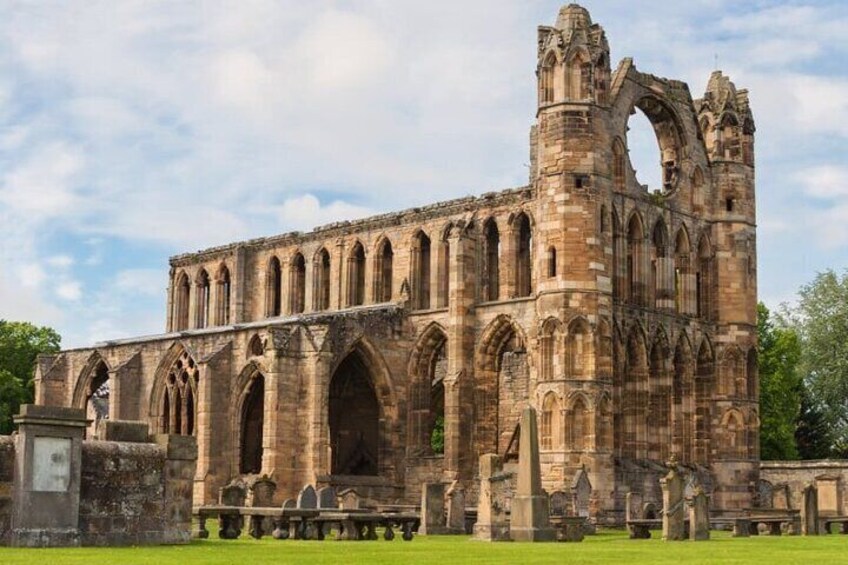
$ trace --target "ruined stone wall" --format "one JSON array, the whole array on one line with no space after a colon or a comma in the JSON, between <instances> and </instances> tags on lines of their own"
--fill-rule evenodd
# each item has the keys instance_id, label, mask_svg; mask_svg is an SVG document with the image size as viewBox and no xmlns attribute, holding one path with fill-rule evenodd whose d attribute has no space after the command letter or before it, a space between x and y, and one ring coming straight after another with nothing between
<instances>
[{"instance_id":1,"label":"ruined stone wall","mask_svg":"<svg viewBox=\"0 0 848 565\"><path fill-rule=\"evenodd\" d=\"M818 460L816 461L763 461L760 467L760 483L758 489L760 496L760 504L766 507L779 506L780 502L775 505L776 493L781 488L788 487L791 509L801 509L803 502L803 488L812 483L818 490L819 512L830 515L848 516L848 460Z\"/></svg>"}]
</instances>

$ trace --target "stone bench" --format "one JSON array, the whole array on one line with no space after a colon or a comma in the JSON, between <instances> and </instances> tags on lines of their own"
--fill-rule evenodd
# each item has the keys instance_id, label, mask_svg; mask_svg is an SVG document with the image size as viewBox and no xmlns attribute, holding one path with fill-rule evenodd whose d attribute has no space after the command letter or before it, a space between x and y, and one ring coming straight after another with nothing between
<instances>
[{"instance_id":1,"label":"stone bench","mask_svg":"<svg viewBox=\"0 0 848 565\"><path fill-rule=\"evenodd\" d=\"M322 512L317 516L309 518L303 518L315 525L309 530L316 532L316 539L324 540L325 525L337 525L340 531L339 540L377 540L376 527L380 526L384 527L384 539L389 542L395 538L395 528L401 529L403 541L411 541L413 537L413 530L420 519L418 513L382 512L375 513L367 512L353 512L335 511L331 512Z\"/></svg>"},{"instance_id":2,"label":"stone bench","mask_svg":"<svg viewBox=\"0 0 848 565\"><path fill-rule=\"evenodd\" d=\"M800 512L796 510L772 509L751 509L745 518L749 521L749 531L750 535L759 535L759 525L763 525L768 528L770 535L778 536L782 534L782 530L785 526L788 535L799 535L801 532L801 525Z\"/></svg>"},{"instance_id":3,"label":"stone bench","mask_svg":"<svg viewBox=\"0 0 848 565\"><path fill-rule=\"evenodd\" d=\"M549 520L552 527L554 527L557 533L557 540L565 542L579 542L583 541L588 522L586 518L581 516L572 516L552 515Z\"/></svg>"},{"instance_id":4,"label":"stone bench","mask_svg":"<svg viewBox=\"0 0 848 565\"><path fill-rule=\"evenodd\" d=\"M823 517L819 517L820 532L828 534L832 534L832 525L836 524L840 524L840 529L842 534L848 534L848 516L827 516Z\"/></svg>"},{"instance_id":5,"label":"stone bench","mask_svg":"<svg viewBox=\"0 0 848 565\"><path fill-rule=\"evenodd\" d=\"M651 539L651 530L662 530L662 519L631 519L626 521L626 526L631 539ZM688 540L689 534L689 522L688 518L684 520L684 535Z\"/></svg>"}]
</instances>

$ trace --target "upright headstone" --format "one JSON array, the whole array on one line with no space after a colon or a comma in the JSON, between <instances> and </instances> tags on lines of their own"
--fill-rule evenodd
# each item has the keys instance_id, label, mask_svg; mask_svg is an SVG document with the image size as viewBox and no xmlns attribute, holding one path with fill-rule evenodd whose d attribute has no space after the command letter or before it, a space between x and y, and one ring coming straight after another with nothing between
<instances>
[{"instance_id":1,"label":"upright headstone","mask_svg":"<svg viewBox=\"0 0 848 565\"><path fill-rule=\"evenodd\" d=\"M572 484L573 504L574 508L573 512L575 516L585 517L589 518L589 508L592 491L592 487L585 469L581 469L576 474Z\"/></svg>"},{"instance_id":2,"label":"upright headstone","mask_svg":"<svg viewBox=\"0 0 848 565\"><path fill-rule=\"evenodd\" d=\"M82 409L35 405L22 405L13 420L18 426L14 478L12 489L12 511L9 544L13 546L75 546L80 544L79 518L82 454L82 442L88 422Z\"/></svg>"},{"instance_id":3,"label":"upright headstone","mask_svg":"<svg viewBox=\"0 0 848 565\"><path fill-rule=\"evenodd\" d=\"M564 491L555 491L550 494L550 514L554 516L566 516L569 512L569 497Z\"/></svg>"},{"instance_id":4,"label":"upright headstone","mask_svg":"<svg viewBox=\"0 0 848 565\"><path fill-rule=\"evenodd\" d=\"M442 535L447 533L445 521L445 485L442 483L423 483L422 488L420 526L418 532L421 535Z\"/></svg>"},{"instance_id":5,"label":"upright headstone","mask_svg":"<svg viewBox=\"0 0 848 565\"><path fill-rule=\"evenodd\" d=\"M802 535L819 535L819 529L818 493L816 487L812 484L808 484L802 491L801 522L801 531Z\"/></svg>"},{"instance_id":6,"label":"upright headstone","mask_svg":"<svg viewBox=\"0 0 848 565\"><path fill-rule=\"evenodd\" d=\"M502 471L502 462L499 456L495 454L485 454L480 457L479 468L480 482L478 500L478 512L477 521L473 528L474 539L485 541L509 541L509 525L506 515L506 507L503 498L504 483L508 478Z\"/></svg>"},{"instance_id":7,"label":"upright headstone","mask_svg":"<svg viewBox=\"0 0 848 565\"><path fill-rule=\"evenodd\" d=\"M348 488L338 493L338 497L340 502L340 508L343 510L359 510L361 500L359 495L354 489Z\"/></svg>"},{"instance_id":8,"label":"upright headstone","mask_svg":"<svg viewBox=\"0 0 848 565\"><path fill-rule=\"evenodd\" d=\"M222 512L219 516L219 538L224 539L236 539L240 537L243 525L243 519L239 512L235 510L231 512ZM233 507L243 507L246 502L246 488L240 481L236 480L225 486L219 489L219 505Z\"/></svg>"},{"instance_id":9,"label":"upright headstone","mask_svg":"<svg viewBox=\"0 0 848 565\"><path fill-rule=\"evenodd\" d=\"M249 488L249 492L250 506L255 507L269 507L273 506L273 501L276 491L276 483L269 477L263 476L256 479Z\"/></svg>"},{"instance_id":10,"label":"upright headstone","mask_svg":"<svg viewBox=\"0 0 848 565\"><path fill-rule=\"evenodd\" d=\"M454 481L448 490L446 495L447 499L447 526L449 533L456 534L466 534L465 515L465 492L458 481Z\"/></svg>"},{"instance_id":11,"label":"upright headstone","mask_svg":"<svg viewBox=\"0 0 848 565\"><path fill-rule=\"evenodd\" d=\"M313 486L307 484L300 492L297 499L297 508L302 509L317 509L317 495Z\"/></svg>"},{"instance_id":12,"label":"upright headstone","mask_svg":"<svg viewBox=\"0 0 848 565\"><path fill-rule=\"evenodd\" d=\"M339 506L338 497L335 488L331 486L321 488L317 492L317 503L319 509L337 509Z\"/></svg>"},{"instance_id":13,"label":"upright headstone","mask_svg":"<svg viewBox=\"0 0 848 565\"><path fill-rule=\"evenodd\" d=\"M685 539L684 516L684 500L683 496L684 482L678 471L676 459L673 455L668 463L669 473L660 481L663 495L663 515L662 519L663 533L662 538L666 541L676 541Z\"/></svg>"},{"instance_id":14,"label":"upright headstone","mask_svg":"<svg viewBox=\"0 0 848 565\"><path fill-rule=\"evenodd\" d=\"M787 510L792 509L791 496L788 484L781 484L773 487L772 498L773 504L773 508L778 509Z\"/></svg>"},{"instance_id":15,"label":"upright headstone","mask_svg":"<svg viewBox=\"0 0 848 565\"><path fill-rule=\"evenodd\" d=\"M690 528L689 534L692 541L710 540L710 532L709 501L708 497L700 486L694 488L692 497L688 500Z\"/></svg>"},{"instance_id":16,"label":"upright headstone","mask_svg":"<svg viewBox=\"0 0 848 565\"><path fill-rule=\"evenodd\" d=\"M219 489L219 505L240 507L245 506L246 500L246 487L240 482L234 481Z\"/></svg>"},{"instance_id":17,"label":"upright headstone","mask_svg":"<svg viewBox=\"0 0 848 565\"><path fill-rule=\"evenodd\" d=\"M549 515L549 499L542 489L536 411L531 407L527 407L522 413L520 436L517 489L511 508L510 536L516 541L555 541L557 532L550 526Z\"/></svg>"}]
</instances>

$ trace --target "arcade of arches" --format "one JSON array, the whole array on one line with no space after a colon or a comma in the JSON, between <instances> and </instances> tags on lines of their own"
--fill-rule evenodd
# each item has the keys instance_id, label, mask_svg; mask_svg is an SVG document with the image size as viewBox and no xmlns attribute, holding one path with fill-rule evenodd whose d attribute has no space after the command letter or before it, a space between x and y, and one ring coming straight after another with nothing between
<instances>
[{"instance_id":1,"label":"arcade of arches","mask_svg":"<svg viewBox=\"0 0 848 565\"><path fill-rule=\"evenodd\" d=\"M708 476L713 507L729 511L751 506L759 465L756 336L756 225L753 162L754 127L747 95L718 70L710 77L704 97L693 100L682 83L642 73L626 58L613 73L605 31L581 8L571 4L561 10L554 25L538 28L538 118L530 133L530 178L526 186L293 233L236 243L171 258L165 334L66 351L39 364L36 377L37 402L86 407L92 417L147 420L155 432L197 436L199 453L195 492L196 502L213 501L220 486L245 475L271 474L282 501L308 483L349 487L382 502L416 502L422 482L460 480L474 500L478 456L509 451L522 408L531 405L538 410L544 488L564 491L581 470L593 485L591 511L603 520L621 520L627 491L638 491L658 506L660 465L674 454L684 466ZM657 135L659 188L651 193L637 180L626 123L633 111L642 111Z\"/></svg>"}]
</instances>

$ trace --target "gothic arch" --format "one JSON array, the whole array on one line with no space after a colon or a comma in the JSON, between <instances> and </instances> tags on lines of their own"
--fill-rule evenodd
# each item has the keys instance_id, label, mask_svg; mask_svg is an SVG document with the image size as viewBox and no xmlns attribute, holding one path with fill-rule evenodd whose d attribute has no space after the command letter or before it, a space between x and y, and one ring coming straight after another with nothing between
<instances>
[{"instance_id":1,"label":"gothic arch","mask_svg":"<svg viewBox=\"0 0 848 565\"><path fill-rule=\"evenodd\" d=\"M193 366L197 367L195 360L200 357L185 343L178 341L171 345L160 361L155 372L148 409L151 430L157 430L164 434L162 424L164 400L166 395L169 374L181 358L192 361ZM194 390L194 399L196 399L196 390Z\"/></svg>"},{"instance_id":2,"label":"gothic arch","mask_svg":"<svg viewBox=\"0 0 848 565\"><path fill-rule=\"evenodd\" d=\"M261 472L262 464L262 454L264 427L264 404L265 382L264 372L261 365L253 359L242 370L236 379L233 390L237 392L231 398L230 414L232 415L232 445L236 447L237 460L239 464L239 473L244 474L257 474Z\"/></svg>"},{"instance_id":3,"label":"gothic arch","mask_svg":"<svg viewBox=\"0 0 848 565\"><path fill-rule=\"evenodd\" d=\"M323 311L330 309L331 285L331 256L325 246L321 246L315 254L313 261L313 309L317 311Z\"/></svg>"},{"instance_id":4,"label":"gothic arch","mask_svg":"<svg viewBox=\"0 0 848 565\"><path fill-rule=\"evenodd\" d=\"M555 450L561 448L561 413L559 400L555 392L551 391L544 396L541 406L540 431L540 448L543 450Z\"/></svg>"},{"instance_id":5,"label":"gothic arch","mask_svg":"<svg viewBox=\"0 0 848 565\"><path fill-rule=\"evenodd\" d=\"M411 377L409 405L409 445L419 453L432 453L432 436L439 417L444 418L444 382L447 366L447 334L443 327L436 322L431 322L421 333L413 347L408 364L408 373Z\"/></svg>"},{"instance_id":6,"label":"gothic arch","mask_svg":"<svg viewBox=\"0 0 848 565\"><path fill-rule=\"evenodd\" d=\"M172 328L175 331L183 331L188 329L190 315L189 311L190 303L191 286L190 279L185 270L180 270L175 277L174 316L174 320Z\"/></svg>"},{"instance_id":7,"label":"gothic arch","mask_svg":"<svg viewBox=\"0 0 848 565\"><path fill-rule=\"evenodd\" d=\"M432 257L432 241L428 234L419 228L413 235L410 244L410 265L411 271L410 276L412 300L415 309L426 310L431 309L431 279Z\"/></svg>"},{"instance_id":8,"label":"gothic arch","mask_svg":"<svg viewBox=\"0 0 848 565\"><path fill-rule=\"evenodd\" d=\"M85 408L88 398L96 389L92 390L92 386L97 376L97 372L101 365L105 367L107 373L111 373L112 370L106 358L98 351L94 351L90 355L85 365L78 375L72 398L72 406L78 408Z\"/></svg>"},{"instance_id":9,"label":"gothic arch","mask_svg":"<svg viewBox=\"0 0 848 565\"><path fill-rule=\"evenodd\" d=\"M589 322L582 316L576 316L569 322L566 337L566 356L565 367L567 376L571 378L584 378L588 376L593 376L595 362L593 333Z\"/></svg>"},{"instance_id":10,"label":"gothic arch","mask_svg":"<svg viewBox=\"0 0 848 565\"><path fill-rule=\"evenodd\" d=\"M539 331L539 337L540 371L539 380L546 381L560 378L564 374L565 364L563 347L564 337L564 328L562 322L556 318L550 316L542 325Z\"/></svg>"},{"instance_id":11,"label":"gothic arch","mask_svg":"<svg viewBox=\"0 0 848 565\"><path fill-rule=\"evenodd\" d=\"M182 343L177 342L170 347L156 370L149 411L151 421L156 422L152 427L160 433L168 433L180 435L194 435L196 431L197 403L199 379L199 369L196 362L197 357Z\"/></svg>"},{"instance_id":12,"label":"gothic arch","mask_svg":"<svg viewBox=\"0 0 848 565\"><path fill-rule=\"evenodd\" d=\"M266 268L266 317L272 318L282 315L282 272L281 263L279 259L276 255L272 255L268 260Z\"/></svg>"},{"instance_id":13,"label":"gothic arch","mask_svg":"<svg viewBox=\"0 0 848 565\"><path fill-rule=\"evenodd\" d=\"M374 258L373 293L375 303L384 303L392 301L393 291L394 259L394 251L390 240L387 236L383 235L379 237L375 247L376 251Z\"/></svg>"},{"instance_id":14,"label":"gothic arch","mask_svg":"<svg viewBox=\"0 0 848 565\"><path fill-rule=\"evenodd\" d=\"M568 397L566 404L566 435L568 439L568 449L574 451L584 451L589 449L592 445L591 436L593 435L591 423L593 414L593 404L588 396L581 391L573 391Z\"/></svg>"},{"instance_id":15,"label":"gothic arch","mask_svg":"<svg viewBox=\"0 0 848 565\"><path fill-rule=\"evenodd\" d=\"M483 258L484 262L483 272L485 276L483 283L483 288L484 301L497 301L500 297L500 260L501 242L500 231L497 222L494 217L490 217L482 223Z\"/></svg>"}]
</instances>

